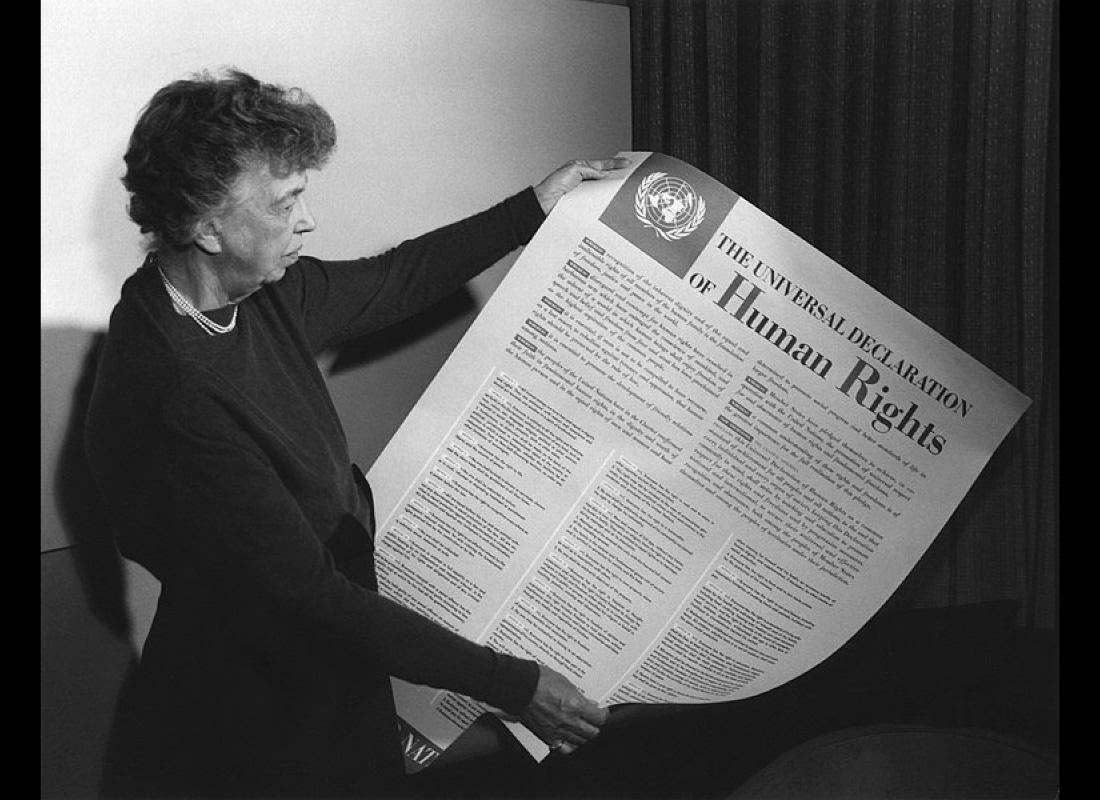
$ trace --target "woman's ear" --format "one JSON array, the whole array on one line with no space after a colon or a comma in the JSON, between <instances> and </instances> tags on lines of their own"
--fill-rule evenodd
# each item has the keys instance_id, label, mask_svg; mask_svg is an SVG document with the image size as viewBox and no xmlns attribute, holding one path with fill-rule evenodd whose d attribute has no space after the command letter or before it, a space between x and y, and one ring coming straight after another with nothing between
<instances>
[{"instance_id":1,"label":"woman's ear","mask_svg":"<svg viewBox=\"0 0 1100 800\"><path fill-rule=\"evenodd\" d=\"M210 255L219 254L222 250L222 246L219 227L216 220L211 218L204 218L197 223L193 239L196 246L204 252Z\"/></svg>"}]
</instances>

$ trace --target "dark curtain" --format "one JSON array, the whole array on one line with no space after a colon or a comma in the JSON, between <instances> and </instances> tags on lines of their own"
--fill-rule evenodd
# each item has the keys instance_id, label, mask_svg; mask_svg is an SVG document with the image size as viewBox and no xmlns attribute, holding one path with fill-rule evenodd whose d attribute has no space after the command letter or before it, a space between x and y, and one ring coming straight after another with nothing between
<instances>
[{"instance_id":1,"label":"dark curtain","mask_svg":"<svg viewBox=\"0 0 1100 800\"><path fill-rule=\"evenodd\" d=\"M1028 395L1034 402L990 462L943 532L890 601L900 607L946 606L990 600L1018 600L1021 625L1058 629L1059 449L1059 69L1057 0L631 0L633 148L669 153L707 172L918 317Z\"/></svg>"}]
</instances>

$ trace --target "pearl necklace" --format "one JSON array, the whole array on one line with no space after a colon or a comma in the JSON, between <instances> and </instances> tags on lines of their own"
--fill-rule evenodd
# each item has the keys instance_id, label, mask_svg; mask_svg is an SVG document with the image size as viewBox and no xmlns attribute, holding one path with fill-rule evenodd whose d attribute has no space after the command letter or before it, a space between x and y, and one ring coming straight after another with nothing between
<instances>
[{"instance_id":1,"label":"pearl necklace","mask_svg":"<svg viewBox=\"0 0 1100 800\"><path fill-rule=\"evenodd\" d=\"M233 330L236 324L238 307L234 305L232 317L226 325L219 325L198 310L172 285L165 275L158 263L156 267L168 294L175 304L196 322L210 336L227 333Z\"/></svg>"}]
</instances>

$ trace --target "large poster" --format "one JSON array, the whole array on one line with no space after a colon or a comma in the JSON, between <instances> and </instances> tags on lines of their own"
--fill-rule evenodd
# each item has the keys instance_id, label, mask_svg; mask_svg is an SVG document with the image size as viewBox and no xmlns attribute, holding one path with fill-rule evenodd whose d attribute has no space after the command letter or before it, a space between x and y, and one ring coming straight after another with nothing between
<instances>
[{"instance_id":1,"label":"large poster","mask_svg":"<svg viewBox=\"0 0 1100 800\"><path fill-rule=\"evenodd\" d=\"M622 177L584 183L560 201L371 470L380 522L376 549L380 591L477 642L547 663L601 704L729 701L765 692L811 669L851 637L889 597L938 534L991 455L1030 403L1026 397L943 337L723 185L681 161L656 153L633 152ZM487 709L469 698L394 681L408 748L425 764ZM511 729L537 758L547 748L517 722Z\"/></svg>"}]
</instances>

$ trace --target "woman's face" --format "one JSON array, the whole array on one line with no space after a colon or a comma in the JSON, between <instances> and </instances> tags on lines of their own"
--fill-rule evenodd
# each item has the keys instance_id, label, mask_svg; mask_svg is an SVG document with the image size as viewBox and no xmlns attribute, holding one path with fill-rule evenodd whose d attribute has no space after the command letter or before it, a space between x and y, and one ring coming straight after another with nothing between
<instances>
[{"instance_id":1,"label":"woman's face","mask_svg":"<svg viewBox=\"0 0 1100 800\"><path fill-rule=\"evenodd\" d=\"M217 258L219 277L231 301L236 302L260 288L263 284L278 281L297 259L303 243L302 236L317 227L303 196L308 180L305 172L295 172L283 178L273 176L267 164L249 167L237 180L231 192L229 207L216 218L220 251Z\"/></svg>"}]
</instances>

